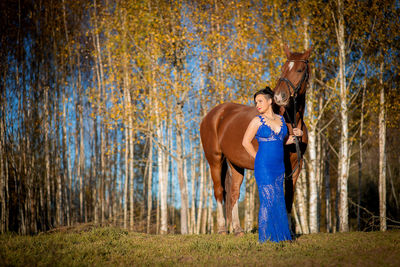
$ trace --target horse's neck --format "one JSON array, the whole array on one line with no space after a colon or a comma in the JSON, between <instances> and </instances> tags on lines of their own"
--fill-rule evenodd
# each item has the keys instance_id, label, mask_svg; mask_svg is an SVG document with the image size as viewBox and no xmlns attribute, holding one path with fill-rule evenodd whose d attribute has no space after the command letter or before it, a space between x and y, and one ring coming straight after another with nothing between
<instances>
[{"instance_id":1,"label":"horse's neck","mask_svg":"<svg viewBox=\"0 0 400 267\"><path fill-rule=\"evenodd\" d=\"M296 98L296 115L295 113L297 123L303 123L303 118L305 110L305 95L301 95ZM286 110L286 108L284 107L280 107L279 112L280 115L285 116L290 116L290 119L294 118L293 109L293 108Z\"/></svg>"}]
</instances>

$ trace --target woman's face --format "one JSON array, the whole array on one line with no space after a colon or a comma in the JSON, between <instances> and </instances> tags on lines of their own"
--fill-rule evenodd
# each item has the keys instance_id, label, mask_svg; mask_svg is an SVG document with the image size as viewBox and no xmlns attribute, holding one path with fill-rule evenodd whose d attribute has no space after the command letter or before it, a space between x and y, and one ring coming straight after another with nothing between
<instances>
[{"instance_id":1,"label":"woman's face","mask_svg":"<svg viewBox=\"0 0 400 267\"><path fill-rule=\"evenodd\" d=\"M270 107L272 102L272 99L265 95L261 94L260 94L256 96L255 101L256 107L259 112L262 113L266 112Z\"/></svg>"}]
</instances>

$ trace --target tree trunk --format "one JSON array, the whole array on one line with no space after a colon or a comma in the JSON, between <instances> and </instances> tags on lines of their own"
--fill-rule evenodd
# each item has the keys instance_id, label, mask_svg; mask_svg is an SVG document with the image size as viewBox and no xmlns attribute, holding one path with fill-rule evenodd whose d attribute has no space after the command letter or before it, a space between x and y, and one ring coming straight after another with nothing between
<instances>
[{"instance_id":1,"label":"tree trunk","mask_svg":"<svg viewBox=\"0 0 400 267\"><path fill-rule=\"evenodd\" d=\"M177 177L177 172L175 167L172 167L173 163L171 159L171 156L168 156L169 159L171 167L171 193L170 191L171 199L171 210L169 215L171 218L171 222L173 225L177 225L176 220L176 209L175 211L176 203L175 180L174 177ZM172 126L168 127L168 143L169 151L173 151L174 148L174 144L172 134ZM175 233L176 228L173 228L173 233Z\"/></svg>"},{"instance_id":2,"label":"tree trunk","mask_svg":"<svg viewBox=\"0 0 400 267\"><path fill-rule=\"evenodd\" d=\"M5 89L2 84L0 86L1 90L0 95L0 108L1 106L0 112L1 116L0 117L0 201L1 205L0 210L0 233L4 233L7 230L6 225L6 206L5 183L6 179L5 174L5 169L4 165L5 157L4 158L5 152L5 148L4 144L5 144L4 121L6 116L5 111L6 110L5 105L6 105L5 98Z\"/></svg>"},{"instance_id":3,"label":"tree trunk","mask_svg":"<svg viewBox=\"0 0 400 267\"><path fill-rule=\"evenodd\" d=\"M208 199L208 178L206 170L206 166L204 164L204 185L203 189L204 201L204 206L202 210L201 232L201 234L205 234L207 231L208 213L208 204L209 206Z\"/></svg>"},{"instance_id":4,"label":"tree trunk","mask_svg":"<svg viewBox=\"0 0 400 267\"><path fill-rule=\"evenodd\" d=\"M380 222L380 231L387 231L386 214L386 122L385 99L385 93L383 81L383 71L384 63L382 62L380 66L380 91L379 114L379 200Z\"/></svg>"},{"instance_id":5,"label":"tree trunk","mask_svg":"<svg viewBox=\"0 0 400 267\"><path fill-rule=\"evenodd\" d=\"M358 180L357 201L357 230L360 231L361 229L360 216L361 194L361 188L363 160L363 138L364 118L364 114L365 96L367 84L367 66L365 66L365 71L364 75L363 88L361 106L360 130L359 133L359 149L358 170Z\"/></svg>"},{"instance_id":6,"label":"tree trunk","mask_svg":"<svg viewBox=\"0 0 400 267\"><path fill-rule=\"evenodd\" d=\"M66 205L66 217L68 227L72 224L71 220L72 216L71 212L72 210L71 206L72 204L72 176L69 170L70 170L70 163L69 150L68 148L66 132L67 132L66 127L67 129L66 114L67 112L64 103L63 107L62 128L62 135L63 133L62 140L63 166L64 166L63 170L63 174L64 180L66 184L65 191Z\"/></svg>"},{"instance_id":7,"label":"tree trunk","mask_svg":"<svg viewBox=\"0 0 400 267\"><path fill-rule=\"evenodd\" d=\"M246 188L245 205L245 220L244 218L245 224L245 232L249 232L253 229L254 219L254 205L255 185L255 181L253 177L252 179L252 172L248 169L245 173Z\"/></svg>"},{"instance_id":8,"label":"tree trunk","mask_svg":"<svg viewBox=\"0 0 400 267\"><path fill-rule=\"evenodd\" d=\"M129 137L128 135L129 129L126 123L125 124L125 129L124 127L125 137L125 151L124 155L125 163L125 172L124 191L124 214L123 221L124 229L127 229L128 225L127 226L128 216L128 195L129 175L129 167L128 169L129 163L128 165L129 157L129 140L128 142ZM124 95L125 103L125 109L127 109L127 103L126 105L127 100L126 91Z\"/></svg>"},{"instance_id":9,"label":"tree trunk","mask_svg":"<svg viewBox=\"0 0 400 267\"><path fill-rule=\"evenodd\" d=\"M183 118L182 109L178 107L177 122L177 131L176 135L177 153L178 177L181 196L181 215L180 213L181 219L181 234L188 234L188 198L187 185L185 177L184 167L183 152L183 134L181 129Z\"/></svg>"},{"instance_id":10,"label":"tree trunk","mask_svg":"<svg viewBox=\"0 0 400 267\"><path fill-rule=\"evenodd\" d=\"M56 153L56 172L55 174L57 178L57 190L56 207L57 225L59 226L64 225L63 218L64 220L63 204L62 198L63 196L63 185L65 186L66 185L62 183L61 164L61 153ZM59 126L61 123L59 108L59 102L58 100L55 106L56 110L56 136L60 136ZM61 151L62 147L59 138L56 138L56 151ZM58 93L58 97L59 99L61 93L62 93L60 89ZM64 106L63 104L63 108L64 110Z\"/></svg>"},{"instance_id":11,"label":"tree trunk","mask_svg":"<svg viewBox=\"0 0 400 267\"><path fill-rule=\"evenodd\" d=\"M52 227L51 218L51 204L50 171L50 161L49 140L48 136L49 130L49 123L48 118L49 113L48 111L49 107L48 92L48 88L46 85L44 88L44 119L43 117L44 123L44 150L45 156L44 154L45 160L45 181L46 187L45 185L46 191L46 215L47 229L51 228Z\"/></svg>"},{"instance_id":12,"label":"tree trunk","mask_svg":"<svg viewBox=\"0 0 400 267\"><path fill-rule=\"evenodd\" d=\"M338 165L338 195L339 199L338 204L338 210L339 232L345 232L349 231L348 214L348 181L350 156L349 153L349 140L348 117L348 96L346 82L346 68L345 33L344 8L344 4L343 0L338 0L338 14L337 37L339 48L339 72L340 94L340 112L341 124L340 145L340 149Z\"/></svg>"},{"instance_id":13,"label":"tree trunk","mask_svg":"<svg viewBox=\"0 0 400 267\"><path fill-rule=\"evenodd\" d=\"M310 233L307 212L307 192L306 175L305 166L303 166L300 175L298 179L297 184L295 191L296 196L296 200L298 208L298 213L300 221L302 232L303 230L302 234L308 234Z\"/></svg>"},{"instance_id":14,"label":"tree trunk","mask_svg":"<svg viewBox=\"0 0 400 267\"><path fill-rule=\"evenodd\" d=\"M313 76L311 75L307 91L306 102L309 123L308 138L308 159L307 163L309 180L309 225L310 233L318 233L318 202L317 173L317 142L316 138L317 126L317 120L315 114L314 108L315 94L313 83ZM305 49L309 49L309 40L308 29L309 23L308 19L304 19L304 45Z\"/></svg>"},{"instance_id":15,"label":"tree trunk","mask_svg":"<svg viewBox=\"0 0 400 267\"><path fill-rule=\"evenodd\" d=\"M164 153L159 144L157 154L158 158L158 162L159 182L160 197L159 202L160 200L160 234L168 234L168 209L167 205L168 195L167 188L168 190L168 176L166 176L166 169L164 157L166 157L165 153ZM165 124L159 121L158 126L157 132L158 142L164 146L165 142L162 132L165 128Z\"/></svg>"},{"instance_id":16,"label":"tree trunk","mask_svg":"<svg viewBox=\"0 0 400 267\"><path fill-rule=\"evenodd\" d=\"M157 199L156 216L156 234L159 234L160 232L160 183L158 183L158 190ZM160 175L159 176L160 178Z\"/></svg>"},{"instance_id":17,"label":"tree trunk","mask_svg":"<svg viewBox=\"0 0 400 267\"><path fill-rule=\"evenodd\" d=\"M330 156L328 144L326 141L324 149L325 150L324 167L324 171L325 191L325 214L326 230L328 233L332 232L332 219L331 204L330 173Z\"/></svg>"},{"instance_id":18,"label":"tree trunk","mask_svg":"<svg viewBox=\"0 0 400 267\"><path fill-rule=\"evenodd\" d=\"M208 219L208 223L207 232L209 233L213 233L214 224L214 220L212 215L213 205L213 198L212 194L213 190L212 179L210 178L208 180L208 213L207 215ZM207 176L209 177L211 177L210 171L209 170Z\"/></svg>"},{"instance_id":19,"label":"tree trunk","mask_svg":"<svg viewBox=\"0 0 400 267\"><path fill-rule=\"evenodd\" d=\"M129 117L129 128L128 126L129 132L129 153L130 157L129 158L130 188L130 230L133 230L134 224L134 214L135 210L134 205L134 192L135 194L134 187L134 142L133 129L133 125L132 114L130 114ZM130 104L131 102L131 98L129 92L128 94L128 100Z\"/></svg>"},{"instance_id":20,"label":"tree trunk","mask_svg":"<svg viewBox=\"0 0 400 267\"><path fill-rule=\"evenodd\" d=\"M151 222L152 204L152 186L153 166L153 139L149 137L149 146L148 163L149 167L148 169L147 196L147 229L146 231L149 235L150 231Z\"/></svg>"},{"instance_id":21,"label":"tree trunk","mask_svg":"<svg viewBox=\"0 0 400 267\"><path fill-rule=\"evenodd\" d=\"M80 86L81 88L80 78L78 78L77 88L76 86L77 93L75 96L75 106L76 120L77 120L75 136L76 136L75 141L75 152L76 150L75 158L76 162L77 160L76 169L77 174L76 178L78 182L79 186L79 221L82 221L84 217L84 203L83 196L84 192L83 183L84 185L83 176L83 171L84 171L83 167L85 154L84 153L83 127L82 114L81 99Z\"/></svg>"},{"instance_id":22,"label":"tree trunk","mask_svg":"<svg viewBox=\"0 0 400 267\"><path fill-rule=\"evenodd\" d=\"M200 232L201 225L203 213L203 205L205 193L204 190L204 155L203 150L201 144L200 145L200 160L199 164L200 174L200 180L199 199L197 213L197 218L195 234L199 234Z\"/></svg>"},{"instance_id":23,"label":"tree trunk","mask_svg":"<svg viewBox=\"0 0 400 267\"><path fill-rule=\"evenodd\" d=\"M309 223L310 233L318 233L318 215L317 211L318 203L317 173L317 154L316 147L317 149L316 134L316 122L313 118L313 107L314 95L313 88L310 86L307 93L307 111L311 118L310 119L308 135L308 159L309 159L307 163L309 180Z\"/></svg>"},{"instance_id":24,"label":"tree trunk","mask_svg":"<svg viewBox=\"0 0 400 267\"><path fill-rule=\"evenodd\" d=\"M195 162L197 161L193 160L190 162L191 170L191 207L190 232L188 233L192 234L195 233L196 229L196 209L195 200L196 198L195 185L197 181L196 177L195 164ZM192 142L191 140L190 142L190 151L192 151L194 155L196 152L193 147Z\"/></svg>"},{"instance_id":25,"label":"tree trunk","mask_svg":"<svg viewBox=\"0 0 400 267\"><path fill-rule=\"evenodd\" d=\"M98 133L97 129L98 125L97 120L97 116L94 117L93 131L92 136L94 136L93 149L93 158L91 166L92 168L93 190L93 198L94 204L93 202L94 210L94 220L95 224L99 224L98 203L98 178L97 180L98 174ZM97 110L96 106L93 107L93 111L96 115Z\"/></svg>"}]
</instances>

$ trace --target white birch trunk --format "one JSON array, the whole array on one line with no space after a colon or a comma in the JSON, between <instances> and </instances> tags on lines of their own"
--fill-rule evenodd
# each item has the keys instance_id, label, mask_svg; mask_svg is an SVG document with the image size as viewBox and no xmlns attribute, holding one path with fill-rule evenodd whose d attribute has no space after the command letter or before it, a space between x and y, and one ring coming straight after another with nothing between
<instances>
[{"instance_id":1,"label":"white birch trunk","mask_svg":"<svg viewBox=\"0 0 400 267\"><path fill-rule=\"evenodd\" d=\"M309 181L309 225L310 233L318 233L318 212L317 214L318 206L317 167L317 156L316 149L317 151L316 132L317 123L316 116L314 109L315 93L313 85L313 79L312 74L309 82L310 84L307 91L306 102L307 111L309 123L308 140L308 156L309 160L307 162ZM309 49L309 42L308 27L309 23L307 18L304 21L304 43L305 49Z\"/></svg>"},{"instance_id":2,"label":"white birch trunk","mask_svg":"<svg viewBox=\"0 0 400 267\"><path fill-rule=\"evenodd\" d=\"M380 66L380 92L379 115L379 200L380 222L380 231L387 231L386 214L386 122L385 99L385 94L383 80L383 71L384 63L382 62Z\"/></svg>"},{"instance_id":3,"label":"white birch trunk","mask_svg":"<svg viewBox=\"0 0 400 267\"><path fill-rule=\"evenodd\" d=\"M316 139L316 122L313 118L313 101L314 97L313 90L310 85L307 95L307 109L310 119L308 135L308 153L309 159L307 162L308 171L309 179L309 223L310 233L318 233L318 215L317 217L318 198L317 177L316 172L317 168L316 147L317 144Z\"/></svg>"},{"instance_id":4,"label":"white birch trunk","mask_svg":"<svg viewBox=\"0 0 400 267\"><path fill-rule=\"evenodd\" d=\"M210 178L208 180L208 213L207 215L208 219L207 232L209 233L213 233L214 224L213 215L212 217L213 203L213 198L212 194L213 190L212 179ZM208 168L208 172L207 177L212 177L209 170Z\"/></svg>"},{"instance_id":5,"label":"white birch trunk","mask_svg":"<svg viewBox=\"0 0 400 267\"><path fill-rule=\"evenodd\" d=\"M187 233L191 235L191 228L192 230L191 223L190 213L189 198L189 190L188 175L187 160L185 160L186 149L185 148L186 141L186 137L184 129L183 124L179 124L181 135L181 152L177 155L181 155L181 159L183 168L182 171L184 183L183 198L185 201L187 224ZM182 114L182 115L179 115L179 122L183 122L183 110L181 110Z\"/></svg>"},{"instance_id":6,"label":"white birch trunk","mask_svg":"<svg viewBox=\"0 0 400 267\"><path fill-rule=\"evenodd\" d=\"M249 207L250 211L249 217L250 215L250 221L251 231L254 227L254 221L256 209L255 208L255 199L257 187L255 179L253 178L252 180L252 184L250 188L250 203ZM251 177L255 177L254 176L254 171L251 172Z\"/></svg>"},{"instance_id":7,"label":"white birch trunk","mask_svg":"<svg viewBox=\"0 0 400 267\"><path fill-rule=\"evenodd\" d=\"M250 170L246 170L245 175L246 186L245 207L245 219L244 217L245 225L244 224L245 232L249 232L252 230L254 221L254 203L255 185L255 181L252 177L252 173Z\"/></svg>"},{"instance_id":8,"label":"white birch trunk","mask_svg":"<svg viewBox=\"0 0 400 267\"><path fill-rule=\"evenodd\" d=\"M130 190L129 195L130 193L130 230L133 230L134 224L134 213L135 209L134 204L134 142L133 129L133 125L132 114L129 114L129 128L128 126L129 132L129 162ZM130 107L131 98L128 90L128 97L129 105Z\"/></svg>"},{"instance_id":9,"label":"white birch trunk","mask_svg":"<svg viewBox=\"0 0 400 267\"><path fill-rule=\"evenodd\" d=\"M94 136L94 144L92 162L91 166L92 168L92 174L93 182L94 186L93 191L94 218L95 224L99 224L98 205L98 194L97 167L97 158L98 152L97 154L98 144L97 123L97 117L94 118L94 123L93 132L92 136Z\"/></svg>"},{"instance_id":10,"label":"white birch trunk","mask_svg":"<svg viewBox=\"0 0 400 267\"><path fill-rule=\"evenodd\" d=\"M158 188L157 192L158 192L157 196L157 200L156 217L156 234L159 234L160 232L160 183L158 180L159 184L158 182ZM159 172L159 169L158 170ZM160 175L159 176L160 178Z\"/></svg>"},{"instance_id":11,"label":"white birch trunk","mask_svg":"<svg viewBox=\"0 0 400 267\"><path fill-rule=\"evenodd\" d=\"M146 231L149 235L150 231L151 222L152 202L152 187L153 167L153 142L152 138L149 138L149 148L148 163L149 165L147 181L147 227Z\"/></svg>"},{"instance_id":12,"label":"white birch trunk","mask_svg":"<svg viewBox=\"0 0 400 267\"><path fill-rule=\"evenodd\" d=\"M84 210L84 175L85 157L85 153L83 124L83 110L81 90L82 83L81 82L80 61L78 55L78 74L77 95L76 110L78 123L79 127L79 153L77 170L78 174L77 177L79 184L79 201L80 219L82 220L86 217Z\"/></svg>"},{"instance_id":13,"label":"white birch trunk","mask_svg":"<svg viewBox=\"0 0 400 267\"><path fill-rule=\"evenodd\" d=\"M330 159L329 148L327 143L325 143L325 157L324 162L325 160L324 167L324 171L325 191L325 212L326 230L328 233L332 232L332 219L331 204L330 173L330 167L329 169L330 163Z\"/></svg>"},{"instance_id":14,"label":"white birch trunk","mask_svg":"<svg viewBox=\"0 0 400 267\"><path fill-rule=\"evenodd\" d=\"M65 194L66 200L66 216L67 224L69 227L72 223L72 212L71 214L72 207L71 209L72 203L72 176L70 170L70 159L68 146L67 141L67 124L66 115L67 111L66 111L63 106L63 114L62 131L63 135L62 139L63 161L64 168L63 169L63 174L64 180L66 184L65 192L67 193Z\"/></svg>"},{"instance_id":15,"label":"white birch trunk","mask_svg":"<svg viewBox=\"0 0 400 267\"><path fill-rule=\"evenodd\" d=\"M56 207L57 215L57 225L60 226L64 224L63 220L64 218L63 214L62 201L63 186L61 176L60 169L61 171L61 164L60 153L57 153L56 157L57 159L57 168L59 168L59 170L56 170L57 182L57 197L56 201L57 203ZM61 120L59 115L59 107L57 103L56 105L56 110L57 114L56 116L57 118L56 125L60 125L61 124ZM57 138L57 150L61 150L62 149L59 138ZM56 131L56 136L59 136L60 132L58 127L56 126L57 130ZM64 103L63 108L63 113L65 112Z\"/></svg>"},{"instance_id":16,"label":"white birch trunk","mask_svg":"<svg viewBox=\"0 0 400 267\"><path fill-rule=\"evenodd\" d=\"M101 115L104 108L99 104L98 110L100 113L100 123L99 121L100 129L100 168L99 166L100 174L100 185L99 194L100 198L101 218L101 223L104 223L105 219L105 158L105 139L104 137L106 129L103 125L103 120ZM93 13L94 21L94 38L93 40L96 51L96 66L98 70L98 89L100 92L100 99L101 101L105 98L104 78L103 65L102 63L101 50L98 31L97 18L97 5L96 0L94 0L94 15Z\"/></svg>"},{"instance_id":17,"label":"white birch trunk","mask_svg":"<svg viewBox=\"0 0 400 267\"><path fill-rule=\"evenodd\" d=\"M296 199L300 224L301 224L302 234L308 234L310 233L307 212L307 197L306 199L307 194L306 175L305 166L303 166L298 179L296 189L295 188Z\"/></svg>"},{"instance_id":18,"label":"white birch trunk","mask_svg":"<svg viewBox=\"0 0 400 267\"><path fill-rule=\"evenodd\" d=\"M346 232L349 230L348 215L348 190L349 158L349 151L348 106L348 97L345 74L346 70L345 36L344 5L343 0L338 0L338 14L337 37L339 48L339 63L340 103L341 132L340 137L340 148L338 166L339 173L338 174L338 194L339 200L338 202L339 232Z\"/></svg>"},{"instance_id":19,"label":"white birch trunk","mask_svg":"<svg viewBox=\"0 0 400 267\"><path fill-rule=\"evenodd\" d=\"M168 191L169 177L169 173L170 157L167 153L163 153L163 174L164 184L165 206L165 210L162 214L164 222L163 223L165 226L162 228L167 230L165 233L168 233L168 197L169 193ZM164 126L162 127L167 130L167 137L163 139L163 147L172 147L172 130L171 125L169 122L172 120L168 120L165 122L163 122ZM171 200L171 209L175 208L173 207L172 207L174 199ZM171 184L172 186L172 181Z\"/></svg>"},{"instance_id":20,"label":"white birch trunk","mask_svg":"<svg viewBox=\"0 0 400 267\"><path fill-rule=\"evenodd\" d=\"M85 165L85 147L84 143L83 114L82 116L83 111L82 100L81 95L79 95L80 100L79 111L79 115L80 143L79 148L80 152L79 163L78 169L80 169L80 178L79 182L80 190L80 206L84 216L85 220L86 223L87 219L87 216L85 207L85 203L84 196L85 188L84 183L85 185L85 178L84 180L85 174L84 175Z\"/></svg>"},{"instance_id":21,"label":"white birch trunk","mask_svg":"<svg viewBox=\"0 0 400 267\"><path fill-rule=\"evenodd\" d=\"M188 204L187 179L185 174L184 163L184 152L183 150L184 144L182 127L183 123L183 114L182 107L178 107L177 112L177 116L176 121L177 119L176 140L177 152L178 178L180 190L181 198L181 212L180 217L181 215L181 234L188 234L188 219L189 221L188 212L189 209Z\"/></svg>"},{"instance_id":22,"label":"white birch trunk","mask_svg":"<svg viewBox=\"0 0 400 267\"><path fill-rule=\"evenodd\" d=\"M128 195L129 175L129 147L129 128L127 124L125 122L125 129L124 127L125 133L125 151L124 155L125 165L125 172L124 193L124 212L123 221L124 229L127 229L128 225L127 226L128 216ZM127 117L127 95L126 90L124 90L125 108L125 113Z\"/></svg>"},{"instance_id":23,"label":"white birch trunk","mask_svg":"<svg viewBox=\"0 0 400 267\"><path fill-rule=\"evenodd\" d=\"M169 194L170 196L170 213L169 215L171 219L170 220L173 225L176 225L176 220L175 222L176 216L176 209L175 211L176 203L176 198L175 181L175 177L177 177L177 172L175 167L173 167L173 162L171 156L168 156L169 161L169 165L165 165L167 166L171 166L171 181L170 185L171 185ZM168 143L169 151L173 151L174 149L174 144L172 134L173 134L173 130L170 123L169 122L168 133ZM172 228L173 234L175 234L176 228L174 228L176 227ZM171 118L168 120L171 122Z\"/></svg>"},{"instance_id":24,"label":"white birch trunk","mask_svg":"<svg viewBox=\"0 0 400 267\"><path fill-rule=\"evenodd\" d=\"M195 162L194 158L193 158L190 163L191 168L191 209L190 228L190 232L188 233L192 234L195 233L196 225L196 210L195 199L196 195L195 188L196 180L195 166ZM193 151L192 141L191 143L190 141L190 151ZM196 154L195 150L193 154Z\"/></svg>"},{"instance_id":25,"label":"white birch trunk","mask_svg":"<svg viewBox=\"0 0 400 267\"><path fill-rule=\"evenodd\" d=\"M203 205L205 193L204 190L204 155L201 144L200 147L200 167L199 165L200 173L200 180L199 199L197 212L197 216L196 229L195 233L198 234L200 233L201 224L202 220L202 217L204 217L203 210Z\"/></svg>"},{"instance_id":26,"label":"white birch trunk","mask_svg":"<svg viewBox=\"0 0 400 267\"><path fill-rule=\"evenodd\" d=\"M167 192L168 186L168 178L165 174L165 170L166 166L164 166L164 160L165 154L162 150L160 146L158 146L158 154L157 152L158 159L158 169L159 183L160 205L160 234L168 234L168 213L167 206L168 196ZM163 124L159 121L157 129L157 134L158 140L163 146L165 142L162 133L163 129Z\"/></svg>"},{"instance_id":27,"label":"white birch trunk","mask_svg":"<svg viewBox=\"0 0 400 267\"><path fill-rule=\"evenodd\" d=\"M127 50L127 40L126 17L126 12L123 12L122 18L123 46L123 57L122 62L123 66L123 80L124 114L125 136L125 152L124 156L125 162L125 174L124 197L124 228L127 229L128 227L128 200L130 204L130 228L132 231L133 221L133 198L128 199L129 194L131 197L133 193L133 179L132 172L131 168L133 163L133 151L131 141L132 143L131 106L131 99L129 89L130 85L129 81L128 66L127 57L128 59Z\"/></svg>"},{"instance_id":28,"label":"white birch trunk","mask_svg":"<svg viewBox=\"0 0 400 267\"><path fill-rule=\"evenodd\" d=\"M207 231L207 226L208 216L207 218L208 212L208 204L207 187L207 179L205 176L205 183L203 195L204 195L204 206L202 210L201 228L200 231L201 234L205 234Z\"/></svg>"}]
</instances>

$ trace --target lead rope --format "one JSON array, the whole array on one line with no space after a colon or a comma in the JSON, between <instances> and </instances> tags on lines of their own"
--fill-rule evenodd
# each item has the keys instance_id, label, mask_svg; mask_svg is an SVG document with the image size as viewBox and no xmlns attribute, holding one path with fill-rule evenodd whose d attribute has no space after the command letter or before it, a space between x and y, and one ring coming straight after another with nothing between
<instances>
[{"instance_id":1,"label":"lead rope","mask_svg":"<svg viewBox=\"0 0 400 267\"><path fill-rule=\"evenodd\" d=\"M300 161L302 160L300 148L299 144L299 140L297 136L295 136L295 142L297 157L297 161L298 161L296 166L292 171L290 175L286 176L285 175L285 179L290 179L294 173L300 165ZM291 120L289 115L287 111L287 109L285 109L286 114L289 121L292 126L292 129L294 129L297 124L296 119L296 102L295 97L293 98L294 102L294 124Z\"/></svg>"},{"instance_id":2,"label":"lead rope","mask_svg":"<svg viewBox=\"0 0 400 267\"><path fill-rule=\"evenodd\" d=\"M280 77L279 82L284 81L288 87L290 93L291 89L293 90L294 96L293 94L294 108L294 124L291 120L286 108L285 107L285 111L289 121L293 129L297 125L296 118L296 98L297 94L301 87L304 81L308 80L309 76L308 65L308 60L289 60L292 61L301 61L305 63L306 65L306 69L300 82L297 87L294 86L292 82L288 79L284 77ZM291 174L285 177L285 179L289 179L294 173L300 165L300 161L302 160L300 148L299 143L300 142L297 136L295 136L295 142L297 157L298 162L297 163L296 167L292 170Z\"/></svg>"}]
</instances>

